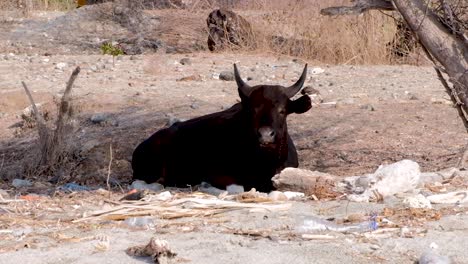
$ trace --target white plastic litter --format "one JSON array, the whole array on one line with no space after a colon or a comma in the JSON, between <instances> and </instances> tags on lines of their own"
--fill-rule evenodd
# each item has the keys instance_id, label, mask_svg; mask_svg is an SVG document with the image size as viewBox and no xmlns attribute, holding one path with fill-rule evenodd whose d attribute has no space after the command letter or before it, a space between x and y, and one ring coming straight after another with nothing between
<instances>
[{"instance_id":1,"label":"white plastic litter","mask_svg":"<svg viewBox=\"0 0 468 264\"><path fill-rule=\"evenodd\" d=\"M459 204L468 202L468 191L455 191L457 192L453 192L442 194L432 195L427 197L427 198L431 203L436 204L453 204L457 203Z\"/></svg>"}]
</instances>

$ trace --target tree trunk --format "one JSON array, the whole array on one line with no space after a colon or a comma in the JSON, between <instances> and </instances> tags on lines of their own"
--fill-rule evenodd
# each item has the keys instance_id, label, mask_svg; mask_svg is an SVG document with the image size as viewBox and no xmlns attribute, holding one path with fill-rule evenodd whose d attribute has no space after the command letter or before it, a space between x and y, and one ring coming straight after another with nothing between
<instances>
[{"instance_id":1,"label":"tree trunk","mask_svg":"<svg viewBox=\"0 0 468 264\"><path fill-rule=\"evenodd\" d=\"M465 114L468 113L468 48L464 40L458 38L454 35L438 21L437 17L422 0L393 0L395 7L401 14L412 30L416 35L420 42L427 50L445 69L450 78L450 80L454 85L455 90L462 103Z\"/></svg>"}]
</instances>

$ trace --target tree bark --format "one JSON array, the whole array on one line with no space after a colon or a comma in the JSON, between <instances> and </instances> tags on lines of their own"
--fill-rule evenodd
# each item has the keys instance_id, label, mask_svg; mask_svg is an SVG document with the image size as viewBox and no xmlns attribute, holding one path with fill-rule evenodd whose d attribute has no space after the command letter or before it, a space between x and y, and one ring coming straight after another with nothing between
<instances>
[{"instance_id":1,"label":"tree bark","mask_svg":"<svg viewBox=\"0 0 468 264\"><path fill-rule=\"evenodd\" d=\"M421 43L428 51L445 69L450 78L450 80L454 85L455 91L463 104L464 114L468 113L468 48L464 41L451 34L451 32L438 21L437 17L422 0L392 0L396 8L401 14Z\"/></svg>"},{"instance_id":2,"label":"tree bark","mask_svg":"<svg viewBox=\"0 0 468 264\"><path fill-rule=\"evenodd\" d=\"M321 10L321 14L326 15L340 15L359 14L370 9L395 10L400 13L419 41L430 58L439 62L442 67L435 66L438 71L442 68L445 73L447 73L453 86L448 92L451 96L453 103L463 112L459 116L464 120L465 128L468 130L467 124L468 116L468 41L465 35L457 35L441 23L436 15L423 0L358 0L354 6L350 7L332 7ZM392 4L392 9L388 6Z\"/></svg>"}]
</instances>

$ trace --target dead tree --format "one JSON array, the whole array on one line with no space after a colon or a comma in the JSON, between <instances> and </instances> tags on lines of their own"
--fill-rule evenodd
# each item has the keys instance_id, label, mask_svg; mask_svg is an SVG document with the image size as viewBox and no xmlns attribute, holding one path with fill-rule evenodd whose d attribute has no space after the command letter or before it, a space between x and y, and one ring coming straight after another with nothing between
<instances>
[{"instance_id":1,"label":"dead tree","mask_svg":"<svg viewBox=\"0 0 468 264\"><path fill-rule=\"evenodd\" d=\"M73 113L73 108L71 102L71 95L70 95L73 84L77 77L80 71L80 67L77 67L72 73L66 85L66 88L61 100L58 111L58 117L56 123L55 129L48 127L44 119L38 110L30 92L26 84L22 82L23 87L32 105L33 113L37 124L38 134L39 134L38 145L40 154L38 162L35 166L47 169L53 169L66 154L67 145L67 138L72 131L71 121Z\"/></svg>"},{"instance_id":2,"label":"dead tree","mask_svg":"<svg viewBox=\"0 0 468 264\"><path fill-rule=\"evenodd\" d=\"M421 0L357 0L354 6L348 7L331 7L320 10L322 15L356 15L372 9L385 10L394 10L399 12L423 48L429 58L434 62L436 71L443 84L457 108L465 126L468 132L468 40L464 33L456 30L457 26L453 18L453 12L444 0L439 0L440 6L444 7L445 20L439 16L430 8L429 4ZM443 77L442 72L447 74L452 85L450 87Z\"/></svg>"},{"instance_id":3,"label":"dead tree","mask_svg":"<svg viewBox=\"0 0 468 264\"><path fill-rule=\"evenodd\" d=\"M430 3L422 0L357 0L354 6L348 7L331 7L320 10L322 15L356 15L372 9L383 10L394 10L399 12L407 24L422 47L428 57L434 64L435 71L457 109L459 115L468 133L468 38L465 32L468 28L468 22L464 21L460 22L455 16L453 11L445 0L438 0L442 15L436 14L434 10L430 7ZM465 162L468 158L468 144L464 150L458 166L465 167ZM444 77L443 72L448 75L451 87ZM461 13L468 8L465 6Z\"/></svg>"}]
</instances>

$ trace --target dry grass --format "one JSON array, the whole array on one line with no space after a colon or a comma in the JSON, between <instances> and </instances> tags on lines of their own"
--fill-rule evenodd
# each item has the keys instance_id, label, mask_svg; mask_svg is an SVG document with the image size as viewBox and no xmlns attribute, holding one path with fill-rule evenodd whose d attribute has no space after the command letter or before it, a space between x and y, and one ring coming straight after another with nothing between
<instances>
[{"instance_id":1,"label":"dry grass","mask_svg":"<svg viewBox=\"0 0 468 264\"><path fill-rule=\"evenodd\" d=\"M244 1L220 1L207 7L199 3L207 1L196 1L193 7L189 9L191 13L206 16L213 9L223 7L233 9L247 19L252 25L254 29L256 42L256 52L265 52L285 55L332 64L367 64L420 63L421 58L416 54L410 54L409 58L404 59L392 57L391 51L388 45L396 34L396 24L393 17L378 11L371 11L360 16L322 17L319 12L323 8L335 5L347 5L350 1L340 0L323 1L317 0L305 0L287 1L273 0L269 1L251 0ZM192 23L186 27L194 27ZM178 26L185 26L183 23Z\"/></svg>"},{"instance_id":2,"label":"dry grass","mask_svg":"<svg viewBox=\"0 0 468 264\"><path fill-rule=\"evenodd\" d=\"M350 5L349 1L343 0L332 0L328 1L314 0L299 0L291 1L269 0L193 0L186 8L177 10L173 9L156 11L160 17L161 24L154 33L164 40L171 46L181 47L180 51L189 52L206 48L206 42L208 34L206 26L206 18L213 9L223 7L233 9L244 17L251 23L255 33L255 52L281 54L331 64L388 64L401 63L420 64L422 59L416 52L412 51L409 57L402 60L392 54L388 44L394 38L396 31L396 24L393 18L388 15L378 11L372 11L359 16L327 17L319 15L320 9L335 5ZM4 4L0 4L0 10L9 7L17 7L16 1L33 1L34 10L67 10L75 7L74 0L17 0ZM251 52L251 46L244 50Z\"/></svg>"}]
</instances>

